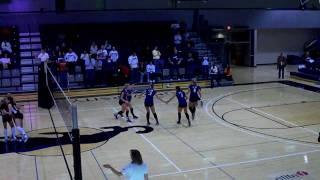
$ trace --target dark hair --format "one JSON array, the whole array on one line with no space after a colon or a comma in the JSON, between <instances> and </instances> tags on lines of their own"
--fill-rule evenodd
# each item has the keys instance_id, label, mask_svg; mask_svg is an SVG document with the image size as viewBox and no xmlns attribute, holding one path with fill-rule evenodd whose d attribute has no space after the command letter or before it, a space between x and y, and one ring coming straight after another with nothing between
<instances>
[{"instance_id":1,"label":"dark hair","mask_svg":"<svg viewBox=\"0 0 320 180\"><path fill-rule=\"evenodd\" d=\"M142 157L139 151L135 149L131 149L130 152L131 157L132 161L131 163L139 165L142 165L143 163Z\"/></svg>"}]
</instances>

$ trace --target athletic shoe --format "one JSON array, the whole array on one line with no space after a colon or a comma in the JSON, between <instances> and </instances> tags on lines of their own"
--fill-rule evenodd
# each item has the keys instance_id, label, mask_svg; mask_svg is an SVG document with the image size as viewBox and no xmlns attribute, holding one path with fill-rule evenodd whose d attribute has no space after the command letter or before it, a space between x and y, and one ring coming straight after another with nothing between
<instances>
[{"instance_id":1,"label":"athletic shoe","mask_svg":"<svg viewBox=\"0 0 320 180\"><path fill-rule=\"evenodd\" d=\"M147 126L150 126L150 122L147 122Z\"/></svg>"},{"instance_id":2,"label":"athletic shoe","mask_svg":"<svg viewBox=\"0 0 320 180\"><path fill-rule=\"evenodd\" d=\"M134 119L138 119L138 117L134 115L133 118Z\"/></svg>"},{"instance_id":3,"label":"athletic shoe","mask_svg":"<svg viewBox=\"0 0 320 180\"><path fill-rule=\"evenodd\" d=\"M116 113L114 113L114 116L117 120L118 118L118 114Z\"/></svg>"},{"instance_id":4,"label":"athletic shoe","mask_svg":"<svg viewBox=\"0 0 320 180\"><path fill-rule=\"evenodd\" d=\"M17 138L15 136L11 138L11 141L15 142L16 140L17 142Z\"/></svg>"},{"instance_id":5,"label":"athletic shoe","mask_svg":"<svg viewBox=\"0 0 320 180\"><path fill-rule=\"evenodd\" d=\"M28 136L27 134L24 134L22 137L23 142L26 143L27 142L29 137Z\"/></svg>"},{"instance_id":6,"label":"athletic shoe","mask_svg":"<svg viewBox=\"0 0 320 180\"><path fill-rule=\"evenodd\" d=\"M127 117L127 122L131 123L132 121L128 118Z\"/></svg>"},{"instance_id":7,"label":"athletic shoe","mask_svg":"<svg viewBox=\"0 0 320 180\"><path fill-rule=\"evenodd\" d=\"M177 124L181 124L181 122L179 121L177 121Z\"/></svg>"},{"instance_id":8,"label":"athletic shoe","mask_svg":"<svg viewBox=\"0 0 320 180\"><path fill-rule=\"evenodd\" d=\"M156 122L157 127L159 124L159 122Z\"/></svg>"}]
</instances>

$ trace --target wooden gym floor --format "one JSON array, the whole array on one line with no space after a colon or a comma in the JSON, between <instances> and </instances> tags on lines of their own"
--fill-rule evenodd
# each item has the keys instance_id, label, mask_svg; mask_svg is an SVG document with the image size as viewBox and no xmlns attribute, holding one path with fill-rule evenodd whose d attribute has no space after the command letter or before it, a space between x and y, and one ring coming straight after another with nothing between
<instances>
[{"instance_id":1,"label":"wooden gym floor","mask_svg":"<svg viewBox=\"0 0 320 180\"><path fill-rule=\"evenodd\" d=\"M240 179L246 180L287 178L292 177L315 180L320 178L320 145L316 142L320 126L319 112L320 106L320 98L319 93L310 91L280 83L265 83L259 84L224 87L203 90L204 107L198 107L196 118L192 123L192 127L188 128L183 114L183 125L177 125L177 104L175 99L167 105L156 100L156 108L160 121L160 126L155 126L152 118L152 128L146 128L145 111L143 105L143 98L133 98L135 113L140 117L131 124L126 123L123 119L115 120L112 113L119 109L117 96L106 96L72 99L78 106L78 115L81 132L84 141L82 145L82 163L83 179L112 179L120 179L107 170L102 168L103 163L110 163L119 169L129 161L129 149L135 148L141 150L144 161L148 164L150 179L171 179L175 180L186 179L198 180L203 179ZM3 150L4 146L2 142L0 158L0 179L8 180L21 179L60 180L69 178L62 156L58 156L61 152L57 146L41 147L18 153L12 153L10 147L7 153ZM25 117L24 126L29 131L30 143L38 143L32 139L54 138L51 119L48 110L38 108L36 102L22 102ZM59 132L65 131L64 124L56 109L52 109L51 114ZM168 99L173 92L161 92L162 99ZM71 154L70 145L64 145L65 154ZM72 167L72 156L67 155L68 162ZM135 133L145 129L146 133ZM4 136L1 129L0 136Z\"/></svg>"}]
</instances>

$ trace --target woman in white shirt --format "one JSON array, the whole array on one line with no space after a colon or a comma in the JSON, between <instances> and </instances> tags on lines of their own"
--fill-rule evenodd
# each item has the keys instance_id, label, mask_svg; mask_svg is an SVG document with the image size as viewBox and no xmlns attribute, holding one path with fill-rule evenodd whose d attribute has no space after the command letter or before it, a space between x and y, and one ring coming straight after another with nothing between
<instances>
[{"instance_id":1,"label":"woman in white shirt","mask_svg":"<svg viewBox=\"0 0 320 180\"><path fill-rule=\"evenodd\" d=\"M117 170L110 165L109 164L105 164L104 167L109 169L115 174L118 176L125 176L127 180L148 180L148 169L147 165L143 163L142 157L139 151L135 149L131 149L133 150L130 150L131 160L133 160L120 171Z\"/></svg>"},{"instance_id":2,"label":"woman in white shirt","mask_svg":"<svg viewBox=\"0 0 320 180\"><path fill-rule=\"evenodd\" d=\"M155 82L155 66L152 62L151 60L148 65L147 63L146 70L147 74L147 78L148 82Z\"/></svg>"}]
</instances>

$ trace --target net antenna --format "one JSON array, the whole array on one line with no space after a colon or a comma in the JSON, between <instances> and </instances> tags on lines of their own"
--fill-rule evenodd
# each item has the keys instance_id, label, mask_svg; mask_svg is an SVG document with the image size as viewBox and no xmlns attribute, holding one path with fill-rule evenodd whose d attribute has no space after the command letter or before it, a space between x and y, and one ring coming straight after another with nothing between
<instances>
[{"instance_id":1,"label":"net antenna","mask_svg":"<svg viewBox=\"0 0 320 180\"><path fill-rule=\"evenodd\" d=\"M44 70L46 78L45 77L47 87L55 105L57 108L63 120L66 127L72 143L73 153L74 174L74 178L70 178L73 180L82 180L81 156L80 137L80 132L78 124L77 108L76 104L72 103L69 98L60 85L59 82L48 66L47 61L44 64ZM53 84L57 87L53 87L52 85ZM68 74L67 75L67 79L69 79ZM67 85L69 87L69 81ZM68 164L66 161L67 166L68 168ZM55 129L54 122L53 124ZM61 150L63 151L63 147ZM61 143L60 146L61 148Z\"/></svg>"}]
</instances>

